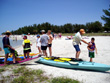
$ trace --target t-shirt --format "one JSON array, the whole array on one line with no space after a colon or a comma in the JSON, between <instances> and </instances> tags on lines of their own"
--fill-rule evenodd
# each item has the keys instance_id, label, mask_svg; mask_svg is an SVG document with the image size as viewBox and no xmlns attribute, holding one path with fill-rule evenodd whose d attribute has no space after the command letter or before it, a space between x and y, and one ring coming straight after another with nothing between
<instances>
[{"instance_id":1,"label":"t-shirt","mask_svg":"<svg viewBox=\"0 0 110 83\"><path fill-rule=\"evenodd\" d=\"M48 44L48 42L49 38L47 34L43 34L40 39L41 43L41 46L47 46Z\"/></svg>"},{"instance_id":2,"label":"t-shirt","mask_svg":"<svg viewBox=\"0 0 110 83\"><path fill-rule=\"evenodd\" d=\"M80 33L81 32L77 32L75 35L75 36L73 40L73 45L79 45L81 40L82 40L82 37Z\"/></svg>"},{"instance_id":3,"label":"t-shirt","mask_svg":"<svg viewBox=\"0 0 110 83\"><path fill-rule=\"evenodd\" d=\"M37 38L37 39L36 43L37 41L37 46L41 47L41 45L40 38Z\"/></svg>"},{"instance_id":4,"label":"t-shirt","mask_svg":"<svg viewBox=\"0 0 110 83\"><path fill-rule=\"evenodd\" d=\"M3 44L3 48L6 48L9 47L4 45L10 45L9 37L5 36L5 38L4 36L2 40Z\"/></svg>"},{"instance_id":5,"label":"t-shirt","mask_svg":"<svg viewBox=\"0 0 110 83\"><path fill-rule=\"evenodd\" d=\"M29 41L31 40L25 39L27 40L24 40L22 44L24 45L24 50L32 49L30 47L31 42Z\"/></svg>"}]
</instances>

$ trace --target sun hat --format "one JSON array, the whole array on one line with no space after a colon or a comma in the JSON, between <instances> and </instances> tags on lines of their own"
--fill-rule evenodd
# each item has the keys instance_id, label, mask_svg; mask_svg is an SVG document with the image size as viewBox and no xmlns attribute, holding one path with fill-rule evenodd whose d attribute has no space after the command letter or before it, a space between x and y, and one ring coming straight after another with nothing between
<instances>
[{"instance_id":1,"label":"sun hat","mask_svg":"<svg viewBox=\"0 0 110 83\"><path fill-rule=\"evenodd\" d=\"M84 34L85 32L85 30L84 29L80 29L80 32Z\"/></svg>"},{"instance_id":2,"label":"sun hat","mask_svg":"<svg viewBox=\"0 0 110 83\"><path fill-rule=\"evenodd\" d=\"M45 30L41 30L41 32L45 32Z\"/></svg>"},{"instance_id":3,"label":"sun hat","mask_svg":"<svg viewBox=\"0 0 110 83\"><path fill-rule=\"evenodd\" d=\"M13 34L9 31L6 31L5 34Z\"/></svg>"}]
</instances>

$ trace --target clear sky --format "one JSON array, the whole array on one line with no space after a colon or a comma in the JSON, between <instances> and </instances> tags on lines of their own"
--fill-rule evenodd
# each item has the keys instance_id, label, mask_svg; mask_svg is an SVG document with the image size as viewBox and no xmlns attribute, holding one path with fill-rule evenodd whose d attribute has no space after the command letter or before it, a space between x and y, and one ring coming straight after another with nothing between
<instances>
[{"instance_id":1,"label":"clear sky","mask_svg":"<svg viewBox=\"0 0 110 83\"><path fill-rule=\"evenodd\" d=\"M87 22L91 22L100 21L103 25L105 21L101 20L101 16L104 15L103 11L101 10L106 9L108 9L110 4L110 0L0 0L0 34L5 31L10 30L8 31L16 30L21 27L30 25L35 24L39 24L46 22L48 22L55 25L62 25L67 23L78 24L86 24Z\"/></svg>"}]
</instances>

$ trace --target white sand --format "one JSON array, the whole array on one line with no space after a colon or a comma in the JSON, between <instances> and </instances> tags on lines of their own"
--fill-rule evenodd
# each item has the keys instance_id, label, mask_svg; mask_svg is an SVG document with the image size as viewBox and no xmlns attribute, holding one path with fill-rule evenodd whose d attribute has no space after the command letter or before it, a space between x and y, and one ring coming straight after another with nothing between
<instances>
[{"instance_id":1,"label":"white sand","mask_svg":"<svg viewBox=\"0 0 110 83\"><path fill-rule=\"evenodd\" d=\"M76 79L84 83L110 83L110 72L105 73L99 72L87 71L81 70L67 69L61 68L50 66L49 66L42 64L34 63L36 62L33 62L37 60L34 60L27 62L27 64L26 66L33 69L43 69L41 70L45 71L45 75L49 76L52 75L54 77L63 76L68 77L74 79ZM93 62L101 63L105 64L110 65L110 37L108 36L95 36L95 40L98 51L98 55L96 55L96 56L93 60L95 61ZM53 40L52 51L53 49L53 56L58 56L63 57L61 56L68 57L75 57L75 50L72 44L72 40L65 40L65 37L61 38L63 39L59 39ZM80 58L81 58L86 61L89 61L87 46L86 44L82 43L81 47L80 45L81 51ZM32 53L38 53L38 51L36 47L36 43L33 43L32 48ZM22 49L23 51L22 46L16 49L19 53L20 54L24 53L22 51ZM32 42L36 42L35 37L32 39L30 38ZM89 39L84 39L89 42L91 38L90 36ZM32 65L27 65L30 64ZM48 50L47 51L48 53Z\"/></svg>"}]
</instances>

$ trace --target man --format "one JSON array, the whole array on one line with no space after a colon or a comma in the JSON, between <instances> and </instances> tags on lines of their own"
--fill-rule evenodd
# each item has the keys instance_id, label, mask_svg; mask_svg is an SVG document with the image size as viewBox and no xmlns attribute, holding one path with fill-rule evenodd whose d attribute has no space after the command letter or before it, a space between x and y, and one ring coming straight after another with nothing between
<instances>
[{"instance_id":1,"label":"man","mask_svg":"<svg viewBox=\"0 0 110 83\"><path fill-rule=\"evenodd\" d=\"M45 34L45 30L40 31L42 32L42 35L40 40L41 44L41 49L43 52L44 56L48 57L47 56L47 52L46 52L49 40L49 38L47 34Z\"/></svg>"},{"instance_id":2,"label":"man","mask_svg":"<svg viewBox=\"0 0 110 83\"><path fill-rule=\"evenodd\" d=\"M76 51L76 59L78 59L80 54L80 52L79 43L81 46L81 41L85 43L86 44L90 44L88 43L84 40L82 39L82 35L85 34L85 30L84 29L80 29L80 31L76 33L74 38L73 41L73 45Z\"/></svg>"},{"instance_id":3,"label":"man","mask_svg":"<svg viewBox=\"0 0 110 83\"><path fill-rule=\"evenodd\" d=\"M17 62L15 60L15 50L10 44L9 37L11 34L12 33L8 31L4 34L6 34L5 38L4 36L2 40L3 44L3 47L5 52L5 56L4 63L6 65L7 60L9 53L12 53L13 55L13 63Z\"/></svg>"}]
</instances>

